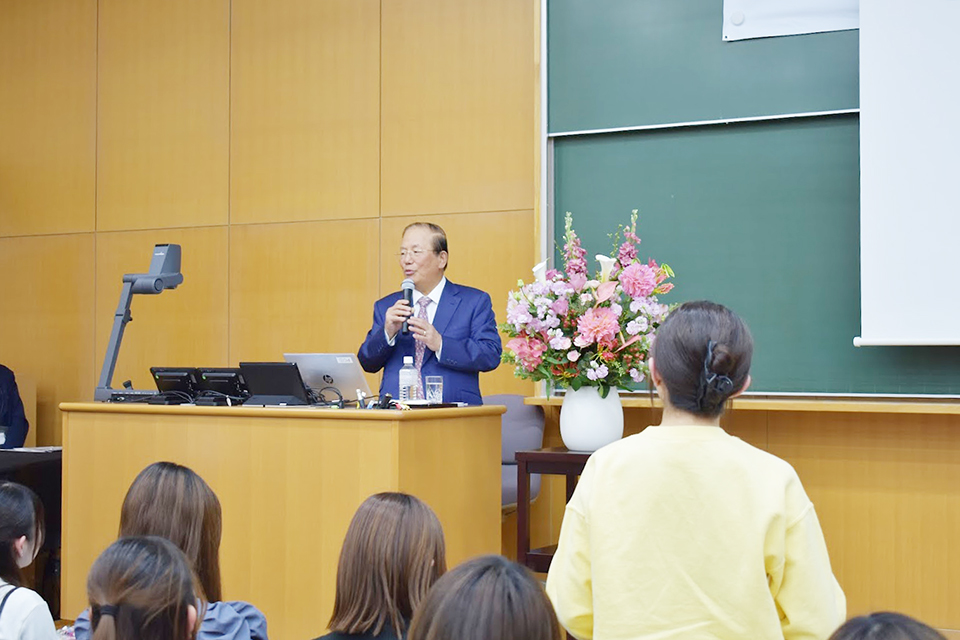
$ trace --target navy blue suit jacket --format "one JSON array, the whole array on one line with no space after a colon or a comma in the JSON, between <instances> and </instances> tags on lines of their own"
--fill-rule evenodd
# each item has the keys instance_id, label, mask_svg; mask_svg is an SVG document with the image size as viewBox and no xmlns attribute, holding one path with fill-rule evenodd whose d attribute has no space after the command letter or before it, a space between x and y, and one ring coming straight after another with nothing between
<instances>
[{"instance_id":1,"label":"navy blue suit jacket","mask_svg":"<svg viewBox=\"0 0 960 640\"><path fill-rule=\"evenodd\" d=\"M13 371L0 364L0 425L8 428L6 434L6 441L2 448L14 448L23 446L29 427Z\"/></svg>"},{"instance_id":2,"label":"navy blue suit jacket","mask_svg":"<svg viewBox=\"0 0 960 640\"><path fill-rule=\"evenodd\" d=\"M455 284L447 280L432 324L442 337L441 360L428 348L425 353L421 371L423 376L439 375L443 377L443 402L462 402L470 404L483 404L479 386L479 372L493 370L499 365L502 348L490 297L487 293L473 288ZM396 292L377 301L374 307L373 324L358 352L358 358L365 371L373 373L383 369L380 388L380 395L388 393L394 398L398 398L398 375L405 355L415 356L415 341L412 334L397 333L393 347L387 342L384 329L385 313L402 296L402 292Z\"/></svg>"}]
</instances>

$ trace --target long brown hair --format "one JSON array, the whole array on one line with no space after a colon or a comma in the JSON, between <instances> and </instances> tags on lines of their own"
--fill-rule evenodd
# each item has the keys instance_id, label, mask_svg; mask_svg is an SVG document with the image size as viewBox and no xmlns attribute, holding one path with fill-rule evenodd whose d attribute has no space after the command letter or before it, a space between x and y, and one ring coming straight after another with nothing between
<instances>
[{"instance_id":1,"label":"long brown hair","mask_svg":"<svg viewBox=\"0 0 960 640\"><path fill-rule=\"evenodd\" d=\"M29 488L13 482L2 482L0 486L0 577L6 582L15 586L21 586L21 576L14 544L19 538L26 536L27 541L34 544L34 555L38 551L44 540L45 528L45 521L43 505L37 495Z\"/></svg>"},{"instance_id":2,"label":"long brown hair","mask_svg":"<svg viewBox=\"0 0 960 640\"><path fill-rule=\"evenodd\" d=\"M210 602L220 601L222 597L219 551L222 529L221 507L218 498L204 480L189 468L170 462L157 462L146 467L136 478L127 492L121 511L119 536L160 536L173 542L186 556L198 578L203 597Z\"/></svg>"},{"instance_id":3,"label":"long brown hair","mask_svg":"<svg viewBox=\"0 0 960 640\"><path fill-rule=\"evenodd\" d=\"M529 570L500 556L491 555L475 558L456 567L439 580L416 612L409 631L408 640L561 640L561 629L553 608L544 591Z\"/></svg>"},{"instance_id":4,"label":"long brown hair","mask_svg":"<svg viewBox=\"0 0 960 640\"><path fill-rule=\"evenodd\" d=\"M87 582L87 592L91 610L92 640L190 640L196 637L198 625L189 626L188 606L197 606L197 597L193 574L186 556L168 539L152 536L122 538L116 541L99 556L91 568Z\"/></svg>"},{"instance_id":5,"label":"long brown hair","mask_svg":"<svg viewBox=\"0 0 960 640\"><path fill-rule=\"evenodd\" d=\"M444 538L440 523L433 511L424 502L408 494L386 492L370 496L359 507L348 528L339 559L334 609L329 625L330 631L349 634L371 633L377 636L389 622L398 638L433 584L446 571Z\"/></svg>"}]
</instances>

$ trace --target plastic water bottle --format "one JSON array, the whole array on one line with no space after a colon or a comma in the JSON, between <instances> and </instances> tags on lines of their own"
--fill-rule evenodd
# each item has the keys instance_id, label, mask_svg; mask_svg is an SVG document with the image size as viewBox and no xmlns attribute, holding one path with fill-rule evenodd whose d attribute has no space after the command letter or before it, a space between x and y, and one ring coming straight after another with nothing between
<instances>
[{"instance_id":1,"label":"plastic water bottle","mask_svg":"<svg viewBox=\"0 0 960 640\"><path fill-rule=\"evenodd\" d=\"M399 371L399 392L400 402L417 398L418 381L418 377L416 368L413 364L414 360L412 356L404 356L403 361L403 365Z\"/></svg>"}]
</instances>

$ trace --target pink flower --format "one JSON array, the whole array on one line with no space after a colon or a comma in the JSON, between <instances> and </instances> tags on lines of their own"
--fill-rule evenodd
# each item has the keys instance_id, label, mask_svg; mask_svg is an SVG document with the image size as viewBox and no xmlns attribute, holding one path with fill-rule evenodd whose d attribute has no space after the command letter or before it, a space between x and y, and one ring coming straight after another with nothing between
<instances>
[{"instance_id":1,"label":"pink flower","mask_svg":"<svg viewBox=\"0 0 960 640\"><path fill-rule=\"evenodd\" d=\"M598 303L606 301L614 294L617 282L611 281L606 281L599 285L596 295Z\"/></svg>"},{"instance_id":2,"label":"pink flower","mask_svg":"<svg viewBox=\"0 0 960 640\"><path fill-rule=\"evenodd\" d=\"M531 372L542 363L542 355L547 349L547 345L540 340L528 337L518 337L512 339L507 343L506 347L513 352L524 368Z\"/></svg>"},{"instance_id":3,"label":"pink flower","mask_svg":"<svg viewBox=\"0 0 960 640\"><path fill-rule=\"evenodd\" d=\"M587 279L585 274L578 274L570 277L569 281L575 292L580 292L586 285Z\"/></svg>"},{"instance_id":4,"label":"pink flower","mask_svg":"<svg viewBox=\"0 0 960 640\"><path fill-rule=\"evenodd\" d=\"M592 308L579 318L577 327L578 335L589 343L598 342L605 339L609 340L615 337L619 329L619 324L616 314L609 308Z\"/></svg>"},{"instance_id":5,"label":"pink flower","mask_svg":"<svg viewBox=\"0 0 960 640\"><path fill-rule=\"evenodd\" d=\"M632 298L637 298L649 296L654 290L657 284L657 271L648 265L634 263L625 268L619 275L619 280L622 286L624 292Z\"/></svg>"},{"instance_id":6,"label":"pink flower","mask_svg":"<svg viewBox=\"0 0 960 640\"><path fill-rule=\"evenodd\" d=\"M560 298L553 302L550 308L556 316L562 316L566 315L569 309L569 301L565 298Z\"/></svg>"},{"instance_id":7,"label":"pink flower","mask_svg":"<svg viewBox=\"0 0 960 640\"><path fill-rule=\"evenodd\" d=\"M633 264L637 257L637 251L635 245L630 242L624 242L620 247L618 253L618 261L621 266Z\"/></svg>"},{"instance_id":8,"label":"pink flower","mask_svg":"<svg viewBox=\"0 0 960 640\"><path fill-rule=\"evenodd\" d=\"M576 362L580 357L580 352L573 350L572 350L567 353L567 359L572 362Z\"/></svg>"},{"instance_id":9,"label":"pink flower","mask_svg":"<svg viewBox=\"0 0 960 640\"><path fill-rule=\"evenodd\" d=\"M561 275L561 272L553 268L547 270L545 278L549 281L555 280L557 277Z\"/></svg>"}]
</instances>

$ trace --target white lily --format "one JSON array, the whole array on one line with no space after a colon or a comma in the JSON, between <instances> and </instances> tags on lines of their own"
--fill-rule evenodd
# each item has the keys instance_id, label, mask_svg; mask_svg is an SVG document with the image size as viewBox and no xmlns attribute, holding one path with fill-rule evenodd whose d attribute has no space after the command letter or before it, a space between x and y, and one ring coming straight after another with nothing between
<instances>
[{"instance_id":1,"label":"white lily","mask_svg":"<svg viewBox=\"0 0 960 640\"><path fill-rule=\"evenodd\" d=\"M601 272L600 281L603 282L608 280L613 269L616 259L603 255L596 255L595 257L601 266Z\"/></svg>"},{"instance_id":2,"label":"white lily","mask_svg":"<svg viewBox=\"0 0 960 640\"><path fill-rule=\"evenodd\" d=\"M532 270L536 281L542 283L546 282L547 261L545 260L535 266Z\"/></svg>"}]
</instances>

